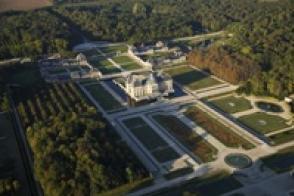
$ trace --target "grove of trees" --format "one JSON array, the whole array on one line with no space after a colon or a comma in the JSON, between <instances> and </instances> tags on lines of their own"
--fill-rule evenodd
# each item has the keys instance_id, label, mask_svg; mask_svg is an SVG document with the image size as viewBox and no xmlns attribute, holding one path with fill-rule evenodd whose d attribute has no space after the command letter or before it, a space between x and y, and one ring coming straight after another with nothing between
<instances>
[{"instance_id":1,"label":"grove of trees","mask_svg":"<svg viewBox=\"0 0 294 196\"><path fill-rule=\"evenodd\" d=\"M34 166L35 173L42 186L45 195L96 195L99 193L107 191L122 185L135 183L147 177L148 173L138 160L116 133L96 111L94 107L90 106L79 91L75 84L71 83L62 84L44 85L28 93L28 89L21 89L15 90L14 95L18 103L18 110L22 120L23 124L26 129L27 138L33 152Z\"/></svg>"},{"instance_id":2,"label":"grove of trees","mask_svg":"<svg viewBox=\"0 0 294 196\"><path fill-rule=\"evenodd\" d=\"M46 11L40 10L41 11L19 12L11 12L0 15L0 59L7 59L15 57L31 57L44 54L51 53L57 53L55 52L63 53L70 49L71 40L75 39L74 38L67 24L63 22L51 14Z\"/></svg>"}]
</instances>

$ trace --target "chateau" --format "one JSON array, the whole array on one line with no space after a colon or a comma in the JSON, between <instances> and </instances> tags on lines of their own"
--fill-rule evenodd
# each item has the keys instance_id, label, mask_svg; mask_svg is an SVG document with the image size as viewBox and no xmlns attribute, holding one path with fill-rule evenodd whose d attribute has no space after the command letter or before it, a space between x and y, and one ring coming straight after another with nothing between
<instances>
[{"instance_id":1,"label":"chateau","mask_svg":"<svg viewBox=\"0 0 294 196\"><path fill-rule=\"evenodd\" d=\"M174 92L173 86L173 82L170 76L166 74L164 74L160 72L153 72L146 74L142 75L136 74L132 74L128 75L125 81L125 90L128 95L133 98L137 101L156 98L159 97L163 96L167 96L172 93Z\"/></svg>"}]
</instances>

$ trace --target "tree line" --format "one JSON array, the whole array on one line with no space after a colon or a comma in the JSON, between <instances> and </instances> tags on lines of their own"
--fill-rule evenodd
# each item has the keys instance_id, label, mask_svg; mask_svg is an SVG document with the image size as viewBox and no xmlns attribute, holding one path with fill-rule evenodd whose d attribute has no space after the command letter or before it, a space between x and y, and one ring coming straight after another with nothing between
<instances>
[{"instance_id":1,"label":"tree line","mask_svg":"<svg viewBox=\"0 0 294 196\"><path fill-rule=\"evenodd\" d=\"M46 11L42 10L37 11L21 12L11 12L0 15L0 22L1 26L0 35L0 59L7 59L15 57L33 57L39 55L57 53L64 53L70 49L71 43L74 37L66 23L64 23L54 16Z\"/></svg>"},{"instance_id":2,"label":"tree line","mask_svg":"<svg viewBox=\"0 0 294 196\"><path fill-rule=\"evenodd\" d=\"M203 51L198 50L193 52L189 54L187 60L192 64L196 66L201 69L205 70L233 84L237 84L241 81L246 81L256 73L260 71L258 64L251 59L241 55L237 53L230 53L222 48L216 47L212 47L207 50Z\"/></svg>"},{"instance_id":3,"label":"tree line","mask_svg":"<svg viewBox=\"0 0 294 196\"><path fill-rule=\"evenodd\" d=\"M44 84L37 89L28 91L26 88L21 88L15 91L13 95L16 97L18 104L17 108L26 131L28 141L33 152L34 166L34 171L43 189L45 195L93 195L111 190L122 185L135 183L147 177L148 173L144 167L106 121L91 105L86 102L74 83L65 83L63 84Z\"/></svg>"}]
</instances>

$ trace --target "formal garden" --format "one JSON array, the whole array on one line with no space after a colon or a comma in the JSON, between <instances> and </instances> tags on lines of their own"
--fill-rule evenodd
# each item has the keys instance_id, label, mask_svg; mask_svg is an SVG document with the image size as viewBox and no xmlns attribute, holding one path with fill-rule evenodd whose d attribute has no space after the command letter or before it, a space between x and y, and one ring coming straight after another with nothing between
<instances>
[{"instance_id":1,"label":"formal garden","mask_svg":"<svg viewBox=\"0 0 294 196\"><path fill-rule=\"evenodd\" d=\"M169 161L180 158L179 154L171 147L169 145L161 136L157 134L155 130L152 129L142 118L138 117L133 117L135 118L130 118L123 121L125 125L130 131L150 152L155 158L157 161L161 163Z\"/></svg>"},{"instance_id":2,"label":"formal garden","mask_svg":"<svg viewBox=\"0 0 294 196\"><path fill-rule=\"evenodd\" d=\"M226 96L226 97L209 100L208 103L209 103L216 107L224 112L233 114L234 113L242 112L248 110L252 109L252 106L249 100L243 97L230 96Z\"/></svg>"},{"instance_id":3,"label":"formal garden","mask_svg":"<svg viewBox=\"0 0 294 196\"><path fill-rule=\"evenodd\" d=\"M163 115L157 114L159 115L154 115L153 118L165 129L169 132L176 138L193 153L197 157L203 162L209 162L215 160L217 153L217 149L211 144L206 141L206 140L196 133L189 127L181 121L177 117L170 115Z\"/></svg>"},{"instance_id":4,"label":"formal garden","mask_svg":"<svg viewBox=\"0 0 294 196\"><path fill-rule=\"evenodd\" d=\"M229 127L225 125L218 120L214 118L204 111L198 107L196 106L192 106L186 110L184 114L198 125L205 129L206 131L217 139L225 145L225 146L233 148L237 148L241 147L244 149L251 149L255 147L250 141L248 141L239 134L235 132Z\"/></svg>"},{"instance_id":5,"label":"formal garden","mask_svg":"<svg viewBox=\"0 0 294 196\"><path fill-rule=\"evenodd\" d=\"M209 75L207 75L199 71L188 66L178 66L178 67L167 69L164 71L171 75L174 80L179 83L185 87L189 88L191 90L197 90L213 86L221 84L221 82L213 78Z\"/></svg>"},{"instance_id":6,"label":"formal garden","mask_svg":"<svg viewBox=\"0 0 294 196\"><path fill-rule=\"evenodd\" d=\"M84 87L99 104L104 110L109 111L122 109L123 107L120 102L113 97L100 83L96 82L89 85L85 85Z\"/></svg>"},{"instance_id":7,"label":"formal garden","mask_svg":"<svg viewBox=\"0 0 294 196\"><path fill-rule=\"evenodd\" d=\"M265 134L283 129L289 127L291 127L287 124L287 120L279 116L275 115L268 114L264 112L256 112L254 113L242 116L237 120L248 127L258 133Z\"/></svg>"}]
</instances>

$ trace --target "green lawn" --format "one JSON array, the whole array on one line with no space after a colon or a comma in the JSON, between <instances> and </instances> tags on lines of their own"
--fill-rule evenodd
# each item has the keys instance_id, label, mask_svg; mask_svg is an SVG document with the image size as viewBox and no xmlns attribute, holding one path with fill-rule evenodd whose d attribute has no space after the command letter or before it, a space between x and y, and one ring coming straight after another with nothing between
<instances>
[{"instance_id":1,"label":"green lawn","mask_svg":"<svg viewBox=\"0 0 294 196\"><path fill-rule=\"evenodd\" d=\"M97 84L86 86L85 87L93 97L101 106L104 110L109 111L117 109L121 109L123 106L100 84L98 82Z\"/></svg>"},{"instance_id":2,"label":"green lawn","mask_svg":"<svg viewBox=\"0 0 294 196\"><path fill-rule=\"evenodd\" d=\"M227 173L223 172L218 174L214 174L213 176L207 177L194 178L183 183L183 184L171 187L161 189L155 192L148 194L150 196L174 196L185 195L206 196L214 196L221 195L228 192L242 187L242 184L232 176L229 176Z\"/></svg>"},{"instance_id":3,"label":"green lawn","mask_svg":"<svg viewBox=\"0 0 294 196\"><path fill-rule=\"evenodd\" d=\"M257 112L255 113L243 116L238 119L239 121L255 131L264 134L279 130L285 128L289 127L290 126L286 124L286 120L284 118L274 115L267 114L263 112Z\"/></svg>"},{"instance_id":4,"label":"green lawn","mask_svg":"<svg viewBox=\"0 0 294 196\"><path fill-rule=\"evenodd\" d=\"M113 60L118 64L124 69L129 70L138 69L142 67L132 59L130 57L126 56L116 56L118 57L113 57L112 60Z\"/></svg>"},{"instance_id":5,"label":"green lawn","mask_svg":"<svg viewBox=\"0 0 294 196\"><path fill-rule=\"evenodd\" d=\"M187 109L184 114L198 125L206 130L206 131L217 139L225 145L232 148L237 148L241 147L244 149L251 149L255 147L253 144L242 137L238 134L234 132L231 128L226 126L220 121L216 118L213 117L199 108L195 106L192 106Z\"/></svg>"},{"instance_id":6,"label":"green lawn","mask_svg":"<svg viewBox=\"0 0 294 196\"><path fill-rule=\"evenodd\" d=\"M136 118L132 118L124 120L123 122L126 126L134 135L151 153L157 161L161 163L173 160L179 158L179 156L173 149L169 147L168 143L159 136L143 119L139 117L134 117Z\"/></svg>"},{"instance_id":7,"label":"green lawn","mask_svg":"<svg viewBox=\"0 0 294 196\"><path fill-rule=\"evenodd\" d=\"M120 70L116 67L109 61L105 58L94 58L96 59L91 59L89 62L92 66L98 69L103 73L101 74L107 74L120 72Z\"/></svg>"},{"instance_id":8,"label":"green lawn","mask_svg":"<svg viewBox=\"0 0 294 196\"><path fill-rule=\"evenodd\" d=\"M285 143L292 141L294 141L294 129L291 129L291 130L284 132L276 134L269 136L269 138L273 143L273 145L277 145Z\"/></svg>"},{"instance_id":9,"label":"green lawn","mask_svg":"<svg viewBox=\"0 0 294 196\"><path fill-rule=\"evenodd\" d=\"M129 58L131 57L125 56L114 56L116 57L112 57L112 61L113 59L116 63L121 64L128 63L129 62L133 62L133 59Z\"/></svg>"},{"instance_id":10,"label":"green lawn","mask_svg":"<svg viewBox=\"0 0 294 196\"><path fill-rule=\"evenodd\" d=\"M126 70L131 70L138 69L142 68L138 63L134 62L130 63L121 65L122 68Z\"/></svg>"},{"instance_id":11,"label":"green lawn","mask_svg":"<svg viewBox=\"0 0 294 196\"><path fill-rule=\"evenodd\" d=\"M164 128L169 132L183 144L188 149L198 157L204 162L208 162L214 160L217 153L217 149L215 148L209 143L200 136L197 134L189 127L177 118L177 117L169 115L154 115L153 118Z\"/></svg>"},{"instance_id":12,"label":"green lawn","mask_svg":"<svg viewBox=\"0 0 294 196\"><path fill-rule=\"evenodd\" d=\"M268 167L278 173L280 173L292 170L293 168L294 170L294 148L293 146L282 150L277 153L273 155L268 156L261 159L263 161L264 165Z\"/></svg>"},{"instance_id":13,"label":"green lawn","mask_svg":"<svg viewBox=\"0 0 294 196\"><path fill-rule=\"evenodd\" d=\"M158 161L162 163L167 161L168 160L173 160L179 158L179 155L170 147L164 147L166 148L158 149L156 150L151 152L151 153Z\"/></svg>"},{"instance_id":14,"label":"green lawn","mask_svg":"<svg viewBox=\"0 0 294 196\"><path fill-rule=\"evenodd\" d=\"M208 102L211 103L218 108L225 112L230 113L235 113L244 111L248 110L252 108L252 106L249 100L245 98L241 97L229 96L230 97L226 97L218 99L211 101Z\"/></svg>"},{"instance_id":15,"label":"green lawn","mask_svg":"<svg viewBox=\"0 0 294 196\"><path fill-rule=\"evenodd\" d=\"M206 75L201 72L194 69L188 66L180 66L182 67L177 67L166 70L166 72L172 76L174 80L187 87L192 90L198 90L204 88L210 87L216 85L221 84L221 82L212 78L212 77Z\"/></svg>"},{"instance_id":16,"label":"green lawn","mask_svg":"<svg viewBox=\"0 0 294 196\"><path fill-rule=\"evenodd\" d=\"M105 53L114 53L120 51L122 53L127 52L128 49L126 45L122 44L123 45L112 46L100 48L101 51Z\"/></svg>"}]
</instances>

